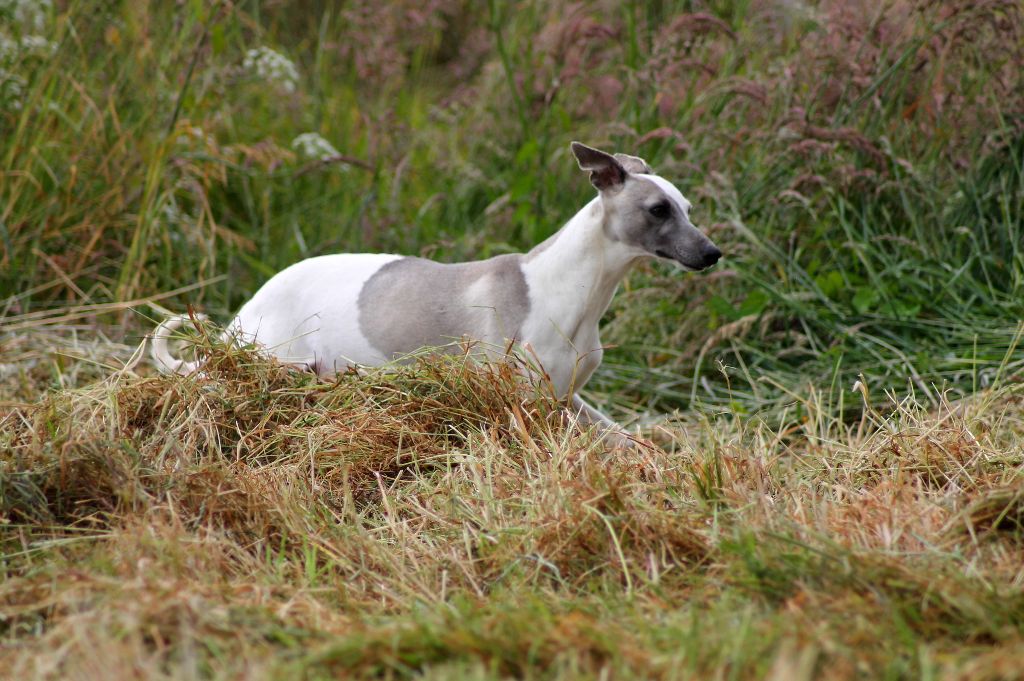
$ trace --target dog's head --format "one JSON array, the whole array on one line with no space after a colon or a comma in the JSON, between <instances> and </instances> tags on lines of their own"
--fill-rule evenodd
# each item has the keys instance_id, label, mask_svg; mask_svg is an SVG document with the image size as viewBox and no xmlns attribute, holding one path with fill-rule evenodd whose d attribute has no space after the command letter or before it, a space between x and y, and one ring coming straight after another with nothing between
<instances>
[{"instance_id":1,"label":"dog's head","mask_svg":"<svg viewBox=\"0 0 1024 681\"><path fill-rule=\"evenodd\" d=\"M703 270L715 264L722 254L712 241L695 227L689 220L690 203L674 185L653 173L648 165L640 158L623 154L610 154L573 141L570 147L581 168L590 172L591 183L599 190L605 216L605 228L608 238L631 249L638 255L650 255L675 261L687 270Z\"/></svg>"}]
</instances>

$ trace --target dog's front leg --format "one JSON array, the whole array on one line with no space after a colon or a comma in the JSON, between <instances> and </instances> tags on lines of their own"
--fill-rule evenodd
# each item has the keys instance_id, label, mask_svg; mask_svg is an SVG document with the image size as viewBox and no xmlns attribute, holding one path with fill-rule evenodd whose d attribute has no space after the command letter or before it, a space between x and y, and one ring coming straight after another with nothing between
<instances>
[{"instance_id":1,"label":"dog's front leg","mask_svg":"<svg viewBox=\"0 0 1024 681\"><path fill-rule=\"evenodd\" d=\"M578 394L574 394L572 398L572 407L574 412L578 417L580 421L588 425L599 425L605 430L622 430L620 426L600 411L589 404L581 398Z\"/></svg>"},{"instance_id":2,"label":"dog's front leg","mask_svg":"<svg viewBox=\"0 0 1024 681\"><path fill-rule=\"evenodd\" d=\"M608 443L614 448L624 448L635 447L636 443L621 426L597 409L590 405L577 394L573 394L572 401L572 410L582 424L598 426L603 432Z\"/></svg>"}]
</instances>

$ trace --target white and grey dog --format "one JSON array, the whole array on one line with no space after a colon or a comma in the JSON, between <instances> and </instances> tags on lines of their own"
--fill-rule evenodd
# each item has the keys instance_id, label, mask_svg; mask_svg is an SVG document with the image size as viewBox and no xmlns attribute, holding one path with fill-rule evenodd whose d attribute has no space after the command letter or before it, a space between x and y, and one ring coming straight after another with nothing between
<instances>
[{"instance_id":1,"label":"white and grey dog","mask_svg":"<svg viewBox=\"0 0 1024 681\"><path fill-rule=\"evenodd\" d=\"M600 193L553 235L527 253L502 255L481 261L443 264L420 258L386 254L337 254L311 258L290 266L270 279L241 309L228 328L228 337L255 342L279 360L327 375L354 365L381 365L423 347L445 345L464 338L480 341L483 347L506 349L516 343L527 349L550 378L557 395L569 399L582 420L618 431L616 424L576 395L600 364L603 354L598 325L623 277L637 259L652 256L674 261L690 272L714 266L722 252L689 220L690 203L673 184L654 174L642 159L622 154L612 155L573 141L571 151ZM194 372L200 363L173 358L166 347L169 336L186 318L174 317L161 324L153 334L152 356L162 372Z\"/></svg>"}]
</instances>

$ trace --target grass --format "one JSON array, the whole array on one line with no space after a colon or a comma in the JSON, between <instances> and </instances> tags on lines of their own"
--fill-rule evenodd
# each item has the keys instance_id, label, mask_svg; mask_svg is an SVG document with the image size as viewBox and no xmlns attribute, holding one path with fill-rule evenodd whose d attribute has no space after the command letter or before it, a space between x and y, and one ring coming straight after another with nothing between
<instances>
[{"instance_id":1,"label":"grass","mask_svg":"<svg viewBox=\"0 0 1024 681\"><path fill-rule=\"evenodd\" d=\"M694 416L662 425L653 435L662 446L613 453L561 418L555 406L507 366L477 368L460 357L433 357L403 368L346 375L326 384L237 349L212 348L204 378L140 376L125 372L9 410L0 430L5 456L0 478L4 533L0 611L4 616L4 665L16 678L108 675L231 678L416 676L568 678L577 676L847 678L852 676L1006 678L995 670L1019 668L1024 597L1020 589L1022 397L1017 387L984 393L931 413L909 399L866 410L863 424L845 425L807 397L807 415L777 432L760 420L729 414Z\"/></svg>"},{"instance_id":2,"label":"grass","mask_svg":"<svg viewBox=\"0 0 1024 681\"><path fill-rule=\"evenodd\" d=\"M344 4L0 2L0 670L14 678L124 677L733 678L1020 678L1022 643L1022 413L1024 238L1024 16L1015 2L797 3L766 0L581 3L349 2ZM727 254L717 271L694 277L646 264L629 277L604 322L605 362L589 387L593 400L641 430L643 449L614 453L565 418L542 386L524 385L509 365L481 369L452 356L322 381L199 337L209 370L199 378L163 377L129 360L156 317L192 306L223 322L273 273L301 258L334 251L389 250L452 261L529 248L557 229L592 193L566 151L571 138L643 156L694 201L696 218Z\"/></svg>"},{"instance_id":3,"label":"grass","mask_svg":"<svg viewBox=\"0 0 1024 681\"><path fill-rule=\"evenodd\" d=\"M1008 2L957 3L945 8L898 3L885 12L791 3L627 3L617 10L538 3L473 5L437 0L421 14L403 5L289 12L271 4L110 5L98 15L74 2L45 16L51 45L6 53L4 74L19 92L4 108L3 268L0 290L9 321L70 305L137 300L199 284L162 303L179 310L192 303L225 320L270 275L302 257L341 250L401 251L452 261L526 248L558 229L591 192L566 151L571 138L639 152L695 200L697 219L725 249L728 259L713 277L685 279L653 265L637 271L609 315L607 341L620 348L596 379L598 392L624 396L620 407L662 411L700 403L779 411L788 401L785 391L811 383L849 387L861 374L876 399L912 378L933 405L943 387L965 394L992 379L1015 335L1021 311L1024 138L1021 134L1019 8ZM258 70L245 55L265 45L295 59L291 71ZM307 131L321 134L339 154L311 158L291 142ZM137 338L150 322L136 319L127 330ZM1019 373L1022 356L1014 351L1007 373Z\"/></svg>"}]
</instances>

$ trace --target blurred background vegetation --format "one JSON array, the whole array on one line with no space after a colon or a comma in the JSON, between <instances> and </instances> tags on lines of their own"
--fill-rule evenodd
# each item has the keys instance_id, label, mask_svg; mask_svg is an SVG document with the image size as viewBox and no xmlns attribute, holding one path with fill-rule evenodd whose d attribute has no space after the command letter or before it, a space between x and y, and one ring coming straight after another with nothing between
<instances>
[{"instance_id":1,"label":"blurred background vegetation","mask_svg":"<svg viewBox=\"0 0 1024 681\"><path fill-rule=\"evenodd\" d=\"M1024 12L1019 1L734 0L556 1L405 0L178 2L0 0L0 342L50 324L83 331L120 322L122 338L138 338L152 327L146 307L133 316L68 315L68 310L182 291L159 302L177 312L191 304L223 321L273 273L302 258L339 251L393 251L452 261L526 249L559 228L593 193L567 152L570 139L642 156L694 201L694 217L727 254L717 269L705 275L686 275L653 263L637 268L616 299L605 323L604 341L615 345L591 387L623 415L705 404L743 411L788 409L792 392L814 386L838 414L854 414L862 402L848 390L859 377L874 397L911 391L925 404L1021 376L1024 354L1018 343L1024 310Z\"/></svg>"}]
</instances>

